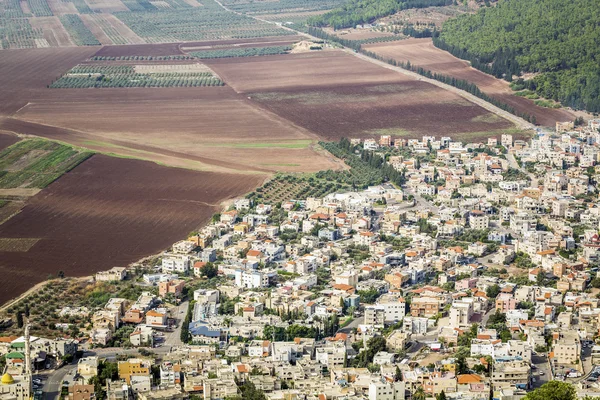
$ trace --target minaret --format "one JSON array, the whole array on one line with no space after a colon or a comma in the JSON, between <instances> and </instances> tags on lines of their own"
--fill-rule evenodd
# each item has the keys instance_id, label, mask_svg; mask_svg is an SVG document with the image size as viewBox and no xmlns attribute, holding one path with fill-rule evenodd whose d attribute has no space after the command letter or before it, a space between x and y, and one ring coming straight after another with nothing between
<instances>
[{"instance_id":1,"label":"minaret","mask_svg":"<svg viewBox=\"0 0 600 400\"><path fill-rule=\"evenodd\" d=\"M28 323L25 327L25 374L29 376L31 376L32 373L31 368L30 345L30 324Z\"/></svg>"}]
</instances>

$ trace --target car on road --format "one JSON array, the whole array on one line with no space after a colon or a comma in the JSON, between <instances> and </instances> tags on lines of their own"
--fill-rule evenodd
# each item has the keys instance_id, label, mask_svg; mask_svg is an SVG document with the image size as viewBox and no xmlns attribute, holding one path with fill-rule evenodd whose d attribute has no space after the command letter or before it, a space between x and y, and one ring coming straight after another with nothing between
<instances>
[{"instance_id":1,"label":"car on road","mask_svg":"<svg viewBox=\"0 0 600 400\"><path fill-rule=\"evenodd\" d=\"M539 374L540 375L544 375L544 371L540 371Z\"/></svg>"}]
</instances>

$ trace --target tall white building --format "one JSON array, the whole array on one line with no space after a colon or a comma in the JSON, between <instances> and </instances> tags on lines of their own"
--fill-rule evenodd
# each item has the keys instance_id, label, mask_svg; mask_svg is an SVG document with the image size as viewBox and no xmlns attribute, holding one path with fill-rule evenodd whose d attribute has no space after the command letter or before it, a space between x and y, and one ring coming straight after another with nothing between
<instances>
[{"instance_id":1,"label":"tall white building","mask_svg":"<svg viewBox=\"0 0 600 400\"><path fill-rule=\"evenodd\" d=\"M259 288L268 287L269 283L269 275L261 271L251 270L247 270L237 269L235 272L235 283L237 287L244 288Z\"/></svg>"},{"instance_id":2,"label":"tall white building","mask_svg":"<svg viewBox=\"0 0 600 400\"><path fill-rule=\"evenodd\" d=\"M162 273L177 273L186 274L190 267L190 259L188 256L180 255L172 255L162 259Z\"/></svg>"}]
</instances>

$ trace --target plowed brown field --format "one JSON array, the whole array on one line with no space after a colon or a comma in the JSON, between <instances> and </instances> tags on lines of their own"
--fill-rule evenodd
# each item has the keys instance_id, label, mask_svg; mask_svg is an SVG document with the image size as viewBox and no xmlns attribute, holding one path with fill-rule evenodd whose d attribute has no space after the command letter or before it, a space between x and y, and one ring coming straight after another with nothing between
<instances>
[{"instance_id":1,"label":"plowed brown field","mask_svg":"<svg viewBox=\"0 0 600 400\"><path fill-rule=\"evenodd\" d=\"M16 136L10 133L0 132L0 150L2 150L6 148L19 141L20 139Z\"/></svg>"},{"instance_id":2,"label":"plowed brown field","mask_svg":"<svg viewBox=\"0 0 600 400\"><path fill-rule=\"evenodd\" d=\"M366 50L372 51L384 57L404 62L410 61L412 65L419 66L432 71L474 83L485 93L511 106L520 113L525 113L536 117L537 123L545 126L554 127L557 121L566 121L575 119L575 115L567 110L552 109L536 106L532 100L513 95L507 82L484 73L471 67L468 62L455 57L449 53L435 47L431 39L410 39L394 42L369 44L364 46Z\"/></svg>"},{"instance_id":3,"label":"plowed brown field","mask_svg":"<svg viewBox=\"0 0 600 400\"><path fill-rule=\"evenodd\" d=\"M220 201L243 194L260 184L262 177L199 172L162 167L153 163L96 155L65 175L29 201L21 212L0 226L0 238L40 239L27 252L0 252L0 304L46 278L48 274L56 274L61 270L71 276L83 276L115 266L123 266L166 248L208 220L211 215L220 209Z\"/></svg>"},{"instance_id":4,"label":"plowed brown field","mask_svg":"<svg viewBox=\"0 0 600 400\"><path fill-rule=\"evenodd\" d=\"M329 140L336 140L344 136L372 136L376 134L391 134L406 137L417 137L427 134L450 136L461 138L482 138L513 128L512 123L499 117L453 93L409 76L374 64L340 51L319 52L277 56L210 60L206 62L226 83L272 112Z\"/></svg>"},{"instance_id":5,"label":"plowed brown field","mask_svg":"<svg viewBox=\"0 0 600 400\"><path fill-rule=\"evenodd\" d=\"M160 162L172 166L206 170L219 170L268 173L278 170L302 172L339 168L339 163L312 149L312 143L318 138L315 134L292 124L269 112L227 87L167 88L61 89L48 89L47 85L73 66L87 59L98 50L85 48L6 51L11 57L0 57L0 86L4 89L0 95L0 125L13 132L48 137L101 152L111 153ZM151 53L135 45L130 47L147 55ZM165 45L150 46L160 49ZM52 58L55 52L61 58ZM12 119L2 122L3 117Z\"/></svg>"}]
</instances>

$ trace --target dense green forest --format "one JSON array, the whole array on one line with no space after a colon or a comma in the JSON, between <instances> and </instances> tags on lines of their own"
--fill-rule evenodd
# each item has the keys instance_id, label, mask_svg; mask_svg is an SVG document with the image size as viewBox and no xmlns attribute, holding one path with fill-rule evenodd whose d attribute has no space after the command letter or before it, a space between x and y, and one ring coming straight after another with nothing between
<instances>
[{"instance_id":1,"label":"dense green forest","mask_svg":"<svg viewBox=\"0 0 600 400\"><path fill-rule=\"evenodd\" d=\"M439 36L433 40L435 45L461 58L471 61L474 67L510 81L521 72L539 73L533 78L519 83L520 87L532 90L546 98L553 99L573 108L600 112L600 7L597 0L501 0L496 7L482 8L474 15L465 15L446 21Z\"/></svg>"},{"instance_id":2,"label":"dense green forest","mask_svg":"<svg viewBox=\"0 0 600 400\"><path fill-rule=\"evenodd\" d=\"M412 8L423 8L433 6L444 6L453 4L453 0L350 0L342 6L322 15L312 17L307 21L308 25L319 27L328 26L338 29L353 27L360 24L372 23L377 19L385 16L390 15L402 10Z\"/></svg>"}]
</instances>

